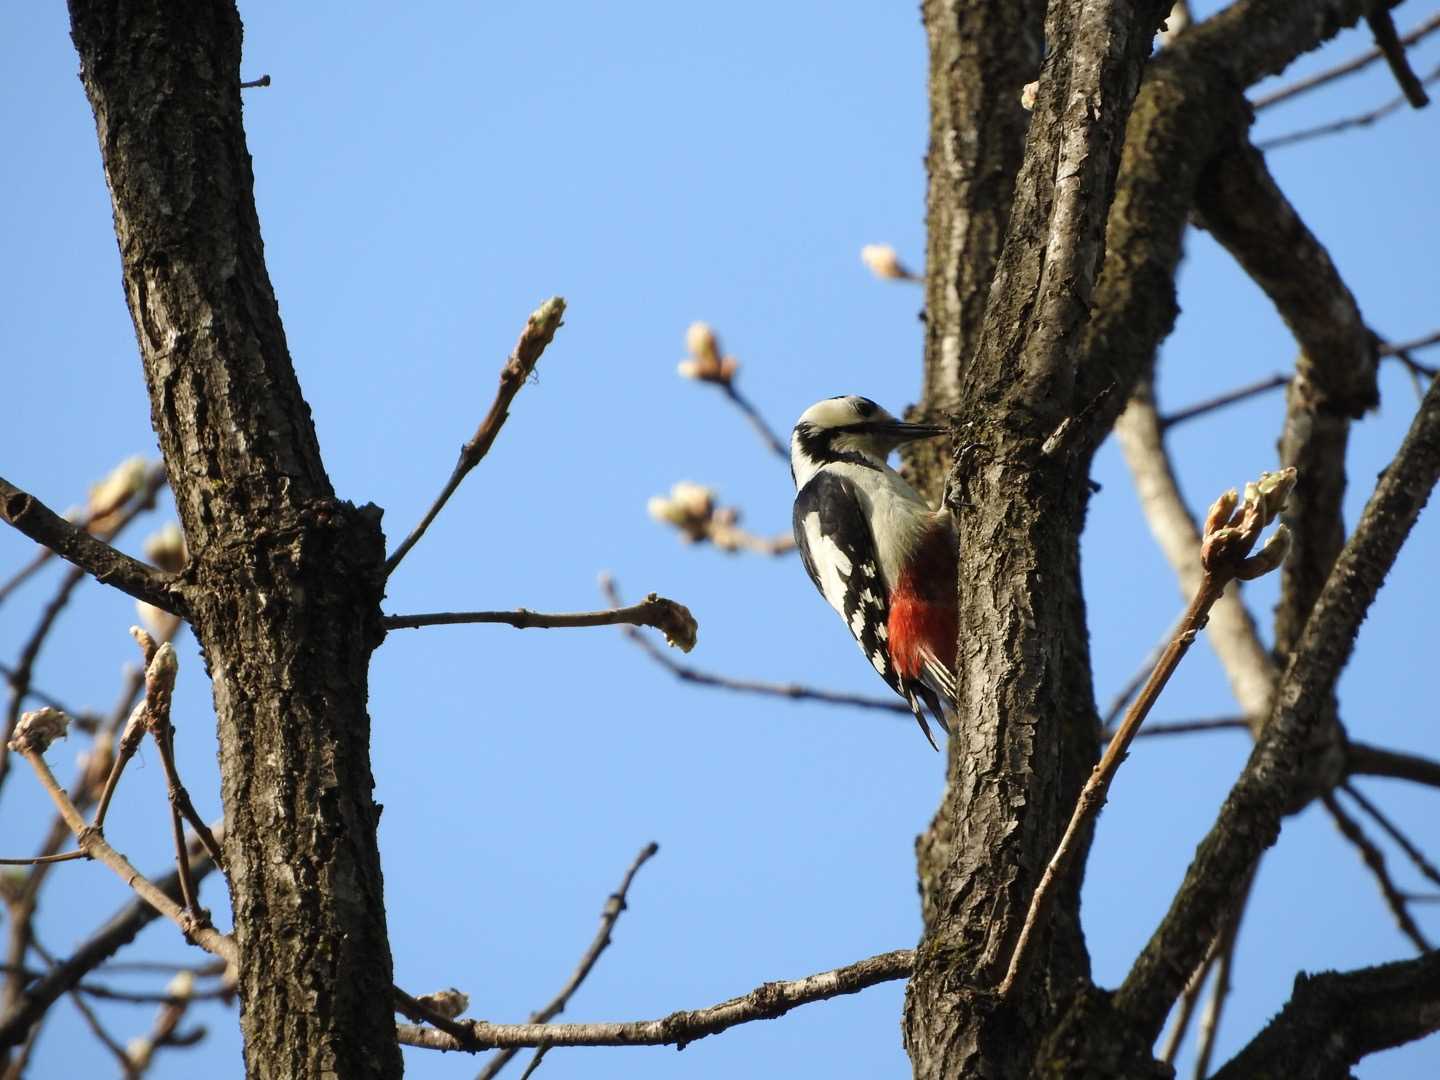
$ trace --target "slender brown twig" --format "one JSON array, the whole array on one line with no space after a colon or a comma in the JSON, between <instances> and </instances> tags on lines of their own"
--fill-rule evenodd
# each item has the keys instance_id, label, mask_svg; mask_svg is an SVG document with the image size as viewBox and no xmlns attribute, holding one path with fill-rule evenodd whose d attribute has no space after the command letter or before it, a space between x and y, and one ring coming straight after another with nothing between
<instances>
[{"instance_id":1,"label":"slender brown twig","mask_svg":"<svg viewBox=\"0 0 1440 1080\"><path fill-rule=\"evenodd\" d=\"M1160 424L1162 431L1168 431L1176 425L1208 413L1288 385L1291 376L1280 374L1276 374L1266 378L1216 396L1161 417Z\"/></svg>"},{"instance_id":2,"label":"slender brown twig","mask_svg":"<svg viewBox=\"0 0 1440 1080\"><path fill-rule=\"evenodd\" d=\"M386 561L385 572L390 575L422 536L468 473L485 457L508 416L509 407L521 388L532 374L539 359L561 325L566 304L563 298L556 296L547 300L530 315L515 347L502 368L496 397L471 439L462 446L457 463L448 481L420 522Z\"/></svg>"},{"instance_id":3,"label":"slender brown twig","mask_svg":"<svg viewBox=\"0 0 1440 1080\"><path fill-rule=\"evenodd\" d=\"M1409 912L1406 899L1390 876L1383 852L1366 834L1361 826L1339 803L1332 792L1327 792L1320 799L1341 833L1355 848L1373 875L1384 900L1400 930L1422 954L1430 949L1429 943Z\"/></svg>"},{"instance_id":4,"label":"slender brown twig","mask_svg":"<svg viewBox=\"0 0 1440 1080\"><path fill-rule=\"evenodd\" d=\"M1361 70L1385 55L1382 49L1377 47L1350 60L1305 78L1252 101L1252 108L1258 112L1340 78ZM1440 13L1431 17L1401 38L1400 43L1407 46L1412 45L1440 28Z\"/></svg>"},{"instance_id":5,"label":"slender brown twig","mask_svg":"<svg viewBox=\"0 0 1440 1080\"><path fill-rule=\"evenodd\" d=\"M1440 886L1440 871L1427 859L1422 851L1370 800L1353 785L1346 781L1339 786L1402 850L1421 874L1436 884Z\"/></svg>"},{"instance_id":6,"label":"slender brown twig","mask_svg":"<svg viewBox=\"0 0 1440 1080\"><path fill-rule=\"evenodd\" d=\"M1396 343L1381 342L1377 350L1379 356L1398 356L1410 351L1440 345L1440 331L1436 331L1414 339ZM1436 369L1423 365L1417 365L1423 371L1433 377L1436 373ZM1439 15L1436 21L1440 21Z\"/></svg>"},{"instance_id":7,"label":"slender brown twig","mask_svg":"<svg viewBox=\"0 0 1440 1080\"><path fill-rule=\"evenodd\" d=\"M430 626L468 624L504 624L519 628L565 628L619 625L624 624L650 626L663 632L671 644L686 652L692 649L696 641L697 623L684 605L651 593L640 603L627 608L575 613L538 613L523 608L509 611L446 612L384 617L381 621L387 630L422 628Z\"/></svg>"},{"instance_id":8,"label":"slender brown twig","mask_svg":"<svg viewBox=\"0 0 1440 1080\"><path fill-rule=\"evenodd\" d=\"M122 907L96 931L72 951L68 958L37 981L27 986L24 993L9 1011L0 1016L0 1053L23 1042L38 1026L55 1000L108 960L119 949L133 940L143 928L160 916L161 912L149 902L138 897ZM214 864L197 843L190 848L191 873L197 883L214 869ZM178 908L179 887L178 872L172 871L155 879L155 886ZM222 826L214 825L211 833L219 834Z\"/></svg>"},{"instance_id":9,"label":"slender brown twig","mask_svg":"<svg viewBox=\"0 0 1440 1080\"><path fill-rule=\"evenodd\" d=\"M1403 94L1369 111L1268 139L1257 141L1254 145L1261 150L1272 150L1316 138L1340 133L1358 127L1368 126L1384 118L1407 104L1407 98ZM1430 71L1421 81L1422 85L1428 85L1440 79L1440 65Z\"/></svg>"},{"instance_id":10,"label":"slender brown twig","mask_svg":"<svg viewBox=\"0 0 1440 1080\"><path fill-rule=\"evenodd\" d=\"M1257 723L1255 719L1242 716L1233 716L1202 719L1152 722L1137 733L1136 738L1179 735L1225 730L1252 731ZM1114 731L1106 729L1105 738L1113 737Z\"/></svg>"},{"instance_id":11,"label":"slender brown twig","mask_svg":"<svg viewBox=\"0 0 1440 1080\"><path fill-rule=\"evenodd\" d=\"M402 1044L441 1050L477 1051L509 1047L673 1045L681 1047L740 1024L779 1017L795 1007L858 991L883 982L908 978L914 969L915 951L908 949L882 954L839 968L791 981L769 982L742 996L701 1009L673 1013L664 1018L630 1022L504 1025L472 1020L448 1021L447 1025L463 1028L464 1038L439 1028L398 1025L398 1038Z\"/></svg>"},{"instance_id":12,"label":"slender brown twig","mask_svg":"<svg viewBox=\"0 0 1440 1080\"><path fill-rule=\"evenodd\" d=\"M1005 973L996 991L1001 998L1010 998L1021 983L1039 931L1043 929L1059 885L1079 852L1081 836L1090 829L1104 803L1110 785L1140 726L1205 623L1210 610L1233 578L1252 579L1279 567L1290 542L1283 526L1259 554L1249 555L1264 528L1278 515L1297 478L1294 468L1263 474L1259 482L1247 485L1243 504L1233 489L1221 496L1211 508L1205 524L1201 558L1203 574L1200 586L1180 622L1180 630L1168 646L1081 791L1065 831L1036 888Z\"/></svg>"},{"instance_id":13,"label":"slender brown twig","mask_svg":"<svg viewBox=\"0 0 1440 1080\"><path fill-rule=\"evenodd\" d=\"M793 700L855 707L892 713L910 719L912 714L907 704L899 699L886 699L815 688L795 683L781 683L722 676L680 663L658 647L637 628L622 624L620 628L624 635L650 658L681 681L739 692L787 698ZM612 575L601 574L599 584L606 599L618 608L622 603Z\"/></svg>"},{"instance_id":14,"label":"slender brown twig","mask_svg":"<svg viewBox=\"0 0 1440 1080\"><path fill-rule=\"evenodd\" d=\"M79 845L89 856L110 868L143 899L179 926L189 939L207 951L230 962L237 962L238 956L234 940L208 926L202 925L189 913L142 875L104 839L103 834L87 825L68 795L56 780L44 758L41 749L22 744L14 747L33 767L41 783L76 836Z\"/></svg>"},{"instance_id":15,"label":"slender brown twig","mask_svg":"<svg viewBox=\"0 0 1440 1080\"><path fill-rule=\"evenodd\" d=\"M98 536L56 514L32 495L0 478L0 518L33 540L44 545L100 581L174 614L185 615L183 593L174 575L164 573L113 548L108 542L140 512L153 505L154 493L163 482L163 474L157 471L158 482L128 507L124 515Z\"/></svg>"},{"instance_id":16,"label":"slender brown twig","mask_svg":"<svg viewBox=\"0 0 1440 1080\"><path fill-rule=\"evenodd\" d=\"M1217 935L1203 961L1195 970L1186 984L1175 1011L1174 1020L1159 1056L1160 1060L1173 1068L1175 1058L1189 1028L1206 981L1216 961L1219 939Z\"/></svg>"},{"instance_id":17,"label":"slender brown twig","mask_svg":"<svg viewBox=\"0 0 1440 1080\"><path fill-rule=\"evenodd\" d=\"M639 852L627 870L619 886L607 899L601 913L600 927L573 973L562 988L548 1004L531 1014L528 1022L532 1024L548 1022L565 1009L571 997L591 971L601 955L611 942L611 933L622 912L626 909L628 890L639 869L658 852L658 844L652 842ZM477 1075L476 1080L492 1080L518 1052L519 1048L511 1047L500 1051ZM537 1052L536 1059L541 1058L547 1048L542 1046ZM532 1060L526 1074L536 1066L537 1062Z\"/></svg>"},{"instance_id":18,"label":"slender brown twig","mask_svg":"<svg viewBox=\"0 0 1440 1080\"><path fill-rule=\"evenodd\" d=\"M1440 761L1351 741L1346 748L1346 768L1348 776L1360 776L1365 775L1400 779L1423 785L1440 788Z\"/></svg>"},{"instance_id":19,"label":"slender brown twig","mask_svg":"<svg viewBox=\"0 0 1440 1080\"><path fill-rule=\"evenodd\" d=\"M1210 994L1200 1019L1196 1057L1193 1072L1194 1080L1206 1080L1219 1031L1221 1017L1231 989L1231 972L1233 967L1240 924L1252 893L1255 875L1253 871L1245 885L1243 894L1233 914L1226 922L1217 938L1214 967L1215 975Z\"/></svg>"},{"instance_id":20,"label":"slender brown twig","mask_svg":"<svg viewBox=\"0 0 1440 1080\"><path fill-rule=\"evenodd\" d=\"M787 448L749 400L739 392L732 380L724 382L723 389L726 397L737 407L764 444L776 455L786 462L789 462L789 452Z\"/></svg>"}]
</instances>

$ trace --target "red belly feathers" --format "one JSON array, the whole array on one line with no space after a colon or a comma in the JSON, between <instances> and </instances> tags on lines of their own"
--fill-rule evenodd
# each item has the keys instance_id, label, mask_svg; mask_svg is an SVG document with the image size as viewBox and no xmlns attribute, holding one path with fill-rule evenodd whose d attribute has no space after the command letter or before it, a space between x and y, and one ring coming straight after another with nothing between
<instances>
[{"instance_id":1,"label":"red belly feathers","mask_svg":"<svg viewBox=\"0 0 1440 1080\"><path fill-rule=\"evenodd\" d=\"M925 534L892 590L888 623L888 646L894 668L902 678L917 679L928 655L947 668L953 666L957 635L955 554L944 529L936 528Z\"/></svg>"}]
</instances>

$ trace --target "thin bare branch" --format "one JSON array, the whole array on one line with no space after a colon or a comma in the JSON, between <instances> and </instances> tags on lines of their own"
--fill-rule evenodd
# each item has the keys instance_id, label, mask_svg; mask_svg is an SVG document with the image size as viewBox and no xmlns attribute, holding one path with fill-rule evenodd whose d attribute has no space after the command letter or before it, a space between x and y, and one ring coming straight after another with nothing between
<instances>
[{"instance_id":1,"label":"thin bare branch","mask_svg":"<svg viewBox=\"0 0 1440 1080\"><path fill-rule=\"evenodd\" d=\"M554 614L536 613L523 608L510 612L446 612L384 617L382 623L387 630L419 628L431 626L479 623L508 625L518 628L563 628L619 625L650 626L663 632L671 644L688 653L696 642L697 625L687 607L651 592L644 601L631 607L589 612Z\"/></svg>"},{"instance_id":2,"label":"thin bare branch","mask_svg":"<svg viewBox=\"0 0 1440 1080\"><path fill-rule=\"evenodd\" d=\"M1440 331L1436 331L1429 334L1410 340L1396 343L1381 343L1379 350L1380 356L1400 356L1407 352L1433 346L1440 345ZM1431 368L1420 365L1425 372L1432 376L1436 374L1436 369ZM1440 22L1440 16L1437 16L1437 22Z\"/></svg>"},{"instance_id":3,"label":"thin bare branch","mask_svg":"<svg viewBox=\"0 0 1440 1080\"><path fill-rule=\"evenodd\" d=\"M25 987L10 1011L0 1017L0 1053L22 1043L57 998L75 986L90 972L102 965L118 950L133 941L140 931L159 916L160 912L147 901L137 898L121 908L102 926L71 952L68 958L37 981ZM190 847L190 865L193 878L198 882L214 869L213 863L197 842ZM178 909L179 893L178 873L172 871L156 878L153 885ZM223 824L217 823L210 828L218 836L223 830Z\"/></svg>"},{"instance_id":4,"label":"thin bare branch","mask_svg":"<svg viewBox=\"0 0 1440 1080\"><path fill-rule=\"evenodd\" d=\"M881 698L815 688L795 683L780 683L723 676L680 663L632 626L621 625L622 633L651 659L682 681L739 692L889 712L910 719L912 714L907 704L897 698ZM619 608L621 601L612 576L603 573L600 578L600 586L608 601Z\"/></svg>"},{"instance_id":5,"label":"thin bare branch","mask_svg":"<svg viewBox=\"0 0 1440 1080\"><path fill-rule=\"evenodd\" d=\"M1404 46L1400 40L1389 8L1379 3L1371 7L1366 17L1378 49L1382 52L1391 71L1407 100L1413 108L1420 109L1429 104L1429 99L1409 63Z\"/></svg>"},{"instance_id":6,"label":"thin bare branch","mask_svg":"<svg viewBox=\"0 0 1440 1080\"><path fill-rule=\"evenodd\" d=\"M387 575L392 573L410 550L419 540L468 473L485 457L508 416L508 409L520 389L532 374L539 359L561 325L566 304L558 295L546 301L530 315L517 343L502 369L497 394L488 412L469 441L461 449L459 458L450 478L435 501L420 522L386 561L385 568Z\"/></svg>"},{"instance_id":7,"label":"thin bare branch","mask_svg":"<svg viewBox=\"0 0 1440 1080\"><path fill-rule=\"evenodd\" d=\"M76 836L78 844L90 857L106 865L143 899L177 924L188 939L214 955L231 962L238 962L238 955L234 939L217 931L174 902L171 897L140 874L128 860L111 846L99 831L88 826L68 795L56 780L40 750L24 746L15 747L34 769L41 783Z\"/></svg>"},{"instance_id":8,"label":"thin bare branch","mask_svg":"<svg viewBox=\"0 0 1440 1080\"><path fill-rule=\"evenodd\" d=\"M550 1002L530 1015L529 1024L547 1023L565 1009L571 997L591 971L601 955L611 942L611 933L622 912L626 909L628 890L639 869L658 852L658 844L652 842L639 852L627 870L618 888L607 899L601 913L600 927L570 978ZM490 1060L477 1076L476 1080L492 1080L518 1052L518 1048L506 1048ZM545 1047L536 1054L537 1059L543 1055ZM532 1071L537 1062L532 1062L527 1072Z\"/></svg>"},{"instance_id":9,"label":"thin bare branch","mask_svg":"<svg viewBox=\"0 0 1440 1080\"><path fill-rule=\"evenodd\" d=\"M1290 381L1289 375L1275 374L1265 379L1257 381L1197 403L1160 418L1161 431L1167 432L1173 427L1188 420L1288 385Z\"/></svg>"},{"instance_id":10,"label":"thin bare branch","mask_svg":"<svg viewBox=\"0 0 1440 1080\"><path fill-rule=\"evenodd\" d=\"M1257 723L1257 719L1241 716L1187 720L1151 722L1136 734L1136 738L1179 735L1224 730L1253 731ZM1113 732L1106 731L1105 738L1113 737Z\"/></svg>"},{"instance_id":11,"label":"thin bare branch","mask_svg":"<svg viewBox=\"0 0 1440 1080\"><path fill-rule=\"evenodd\" d=\"M88 859L90 857L83 851L76 850L67 852L26 857L0 858L0 865L43 865L69 861Z\"/></svg>"},{"instance_id":12,"label":"thin bare branch","mask_svg":"<svg viewBox=\"0 0 1440 1080\"><path fill-rule=\"evenodd\" d=\"M1390 875L1383 852L1366 834L1361 826L1340 804L1332 792L1321 796L1322 802L1341 834L1357 851L1374 877L1384 900L1400 930L1421 953L1429 950L1429 943L1409 912L1405 895L1396 887Z\"/></svg>"},{"instance_id":13,"label":"thin bare branch","mask_svg":"<svg viewBox=\"0 0 1440 1080\"><path fill-rule=\"evenodd\" d=\"M1440 762L1417 755L1392 751L1362 743L1351 741L1346 748L1346 770L1348 776L1371 776L1401 779L1428 786L1440 788Z\"/></svg>"},{"instance_id":14,"label":"thin bare branch","mask_svg":"<svg viewBox=\"0 0 1440 1080\"><path fill-rule=\"evenodd\" d=\"M111 1036L101 1023L98 1017L77 991L71 991L69 998L91 1031L101 1043L115 1058L121 1069L121 1075L129 1079L135 1075L126 1048Z\"/></svg>"},{"instance_id":15,"label":"thin bare branch","mask_svg":"<svg viewBox=\"0 0 1440 1080\"><path fill-rule=\"evenodd\" d=\"M1381 48L1376 47L1350 60L1312 75L1253 100L1252 106L1256 113L1347 75L1360 71L1385 55ZM1440 27L1440 13L1429 18L1399 40L1405 46L1413 45Z\"/></svg>"},{"instance_id":16,"label":"thin bare branch","mask_svg":"<svg viewBox=\"0 0 1440 1080\"><path fill-rule=\"evenodd\" d=\"M1407 97L1402 94L1371 110L1334 121L1256 142L1257 149L1268 151L1370 125L1397 111L1407 104ZM1421 81L1423 87L1440 80L1440 64L1428 72Z\"/></svg>"},{"instance_id":17,"label":"thin bare branch","mask_svg":"<svg viewBox=\"0 0 1440 1080\"><path fill-rule=\"evenodd\" d=\"M1215 979L1200 1021L1196 1058L1193 1071L1194 1080L1206 1080L1225 1004L1231 989L1231 976L1239 928L1253 888L1254 878L1252 874L1239 905L1218 936L1215 952Z\"/></svg>"},{"instance_id":18,"label":"thin bare branch","mask_svg":"<svg viewBox=\"0 0 1440 1080\"><path fill-rule=\"evenodd\" d=\"M673 526L687 543L710 543L726 553L744 550L772 556L788 553L796 549L793 535L788 531L773 537L758 536L739 527L740 513L737 508L717 505L715 490L702 485L686 481L673 485L669 496L653 496L647 503L647 512L654 520Z\"/></svg>"},{"instance_id":19,"label":"thin bare branch","mask_svg":"<svg viewBox=\"0 0 1440 1080\"><path fill-rule=\"evenodd\" d=\"M1179 1000L1172 1024L1159 1055L1160 1060L1173 1068L1175 1059L1187 1033L1206 981L1216 961L1218 937L1204 960L1191 975Z\"/></svg>"},{"instance_id":20,"label":"thin bare branch","mask_svg":"<svg viewBox=\"0 0 1440 1080\"><path fill-rule=\"evenodd\" d=\"M1419 872L1435 884L1440 885L1440 870L1435 867L1401 829L1397 826L1370 800L1353 785L1347 781L1339 787L1397 844L1411 861Z\"/></svg>"},{"instance_id":21,"label":"thin bare branch","mask_svg":"<svg viewBox=\"0 0 1440 1080\"><path fill-rule=\"evenodd\" d=\"M1131 707L1082 790L1066 829L1035 890L1004 976L997 989L1000 998L1010 998L1021 984L1033 952L1031 944L1045 927L1053 900L1080 847L1080 836L1090 828L1104 803L1110 784L1138 729L1205 623L1210 609L1222 593L1225 582L1213 580L1207 575L1180 623L1180 629L1160 658L1144 688Z\"/></svg>"},{"instance_id":22,"label":"thin bare branch","mask_svg":"<svg viewBox=\"0 0 1440 1080\"><path fill-rule=\"evenodd\" d=\"M1354 644L1359 627L1440 474L1440 383L1433 384L1392 462L1380 478L1313 611L1276 695L1276 705L1247 763L1195 857L1171 906L1115 996L1115 1007L1136 1021L1139 1036L1155 1036L1192 967L1199 962L1263 851L1273 843L1303 773L1305 751Z\"/></svg>"},{"instance_id":23,"label":"thin bare branch","mask_svg":"<svg viewBox=\"0 0 1440 1080\"><path fill-rule=\"evenodd\" d=\"M1262 473L1259 481L1246 484L1243 502L1234 488L1222 494L1210 508L1205 524L1200 557L1203 573L1200 586L1180 622L1179 629L1082 788L1067 827L1034 892L1006 971L996 991L1001 998L1011 998L1023 981L1037 935L1045 929L1051 904L1102 808L1110 785L1138 730L1170 678L1208 620L1209 612L1233 579L1252 580L1279 567L1290 544L1283 524L1257 554L1250 555L1265 528L1277 518L1297 480L1294 468L1275 473Z\"/></svg>"},{"instance_id":24,"label":"thin bare branch","mask_svg":"<svg viewBox=\"0 0 1440 1080\"><path fill-rule=\"evenodd\" d=\"M175 575L163 573L121 552L82 528L71 523L55 513L33 496L0 478L0 518L25 535L49 548L101 582L112 586L136 598L183 617L186 613L183 591Z\"/></svg>"},{"instance_id":25,"label":"thin bare branch","mask_svg":"<svg viewBox=\"0 0 1440 1080\"><path fill-rule=\"evenodd\" d=\"M1200 560L1201 534L1188 509L1171 464L1153 398L1151 382L1142 380L1115 426L1115 432L1135 483L1147 524L1176 575L1182 593L1188 597L1196 594L1204 575ZM1218 657L1243 715L1258 718L1268 715L1276 674L1273 662L1235 585L1231 585L1211 611L1206 638Z\"/></svg>"},{"instance_id":26,"label":"thin bare branch","mask_svg":"<svg viewBox=\"0 0 1440 1080\"><path fill-rule=\"evenodd\" d=\"M465 1039L437 1029L399 1024L397 1033L402 1044L441 1050L463 1050L472 1052L509 1047L674 1045L681 1047L740 1024L779 1017L799 1006L855 992L880 983L908 978L914 968L915 950L907 949L882 954L839 968L796 980L765 983L745 995L698 1010L677 1012L656 1020L610 1023L532 1024L505 1025L469 1020L452 1022L466 1030Z\"/></svg>"}]
</instances>

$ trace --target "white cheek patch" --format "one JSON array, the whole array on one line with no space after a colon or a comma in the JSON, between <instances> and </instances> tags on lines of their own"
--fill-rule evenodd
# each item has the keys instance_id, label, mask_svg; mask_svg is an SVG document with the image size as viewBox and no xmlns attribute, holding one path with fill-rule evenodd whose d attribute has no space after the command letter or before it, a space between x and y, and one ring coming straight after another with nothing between
<instances>
[{"instance_id":1,"label":"white cheek patch","mask_svg":"<svg viewBox=\"0 0 1440 1080\"><path fill-rule=\"evenodd\" d=\"M845 597L853 563L833 540L822 532L819 514L811 513L804 518L803 527L807 545L819 575L820 591L832 608L844 618Z\"/></svg>"}]
</instances>

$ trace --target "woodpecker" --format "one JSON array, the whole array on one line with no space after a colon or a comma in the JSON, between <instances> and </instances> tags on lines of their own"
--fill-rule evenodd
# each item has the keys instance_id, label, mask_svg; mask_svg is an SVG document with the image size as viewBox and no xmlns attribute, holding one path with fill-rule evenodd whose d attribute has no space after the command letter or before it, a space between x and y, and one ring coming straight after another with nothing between
<instances>
[{"instance_id":1,"label":"woodpecker","mask_svg":"<svg viewBox=\"0 0 1440 1080\"><path fill-rule=\"evenodd\" d=\"M948 734L947 710L953 712L956 690L953 660L957 636L957 536L947 510L930 508L913 487L887 464L888 455L904 442L945 434L944 427L901 422L874 402L861 396L842 396L821 401L803 412L792 433L790 451L792 475L797 491L793 514L794 535L806 570L823 597L843 619L870 662L891 688L905 698L929 743L938 750L925 716L926 708Z\"/></svg>"}]
</instances>

